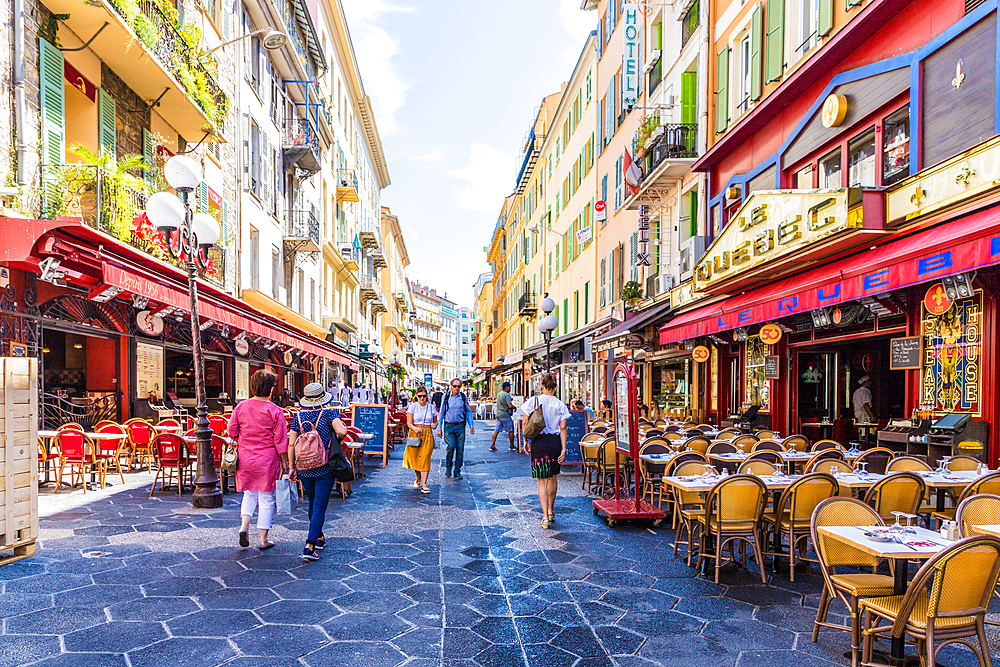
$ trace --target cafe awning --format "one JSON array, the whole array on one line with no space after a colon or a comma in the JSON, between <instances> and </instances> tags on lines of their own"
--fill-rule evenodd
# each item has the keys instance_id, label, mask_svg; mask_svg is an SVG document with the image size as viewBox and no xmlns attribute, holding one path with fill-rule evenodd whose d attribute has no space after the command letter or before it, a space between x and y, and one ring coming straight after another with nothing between
<instances>
[{"instance_id":1,"label":"cafe awning","mask_svg":"<svg viewBox=\"0 0 1000 667\"><path fill-rule=\"evenodd\" d=\"M872 297L910 286L985 267L1000 264L1000 208L993 207L951 222L918 232L737 296L731 297L678 316L659 330L660 345L774 320L783 317L866 297Z\"/></svg>"},{"instance_id":2,"label":"cafe awning","mask_svg":"<svg viewBox=\"0 0 1000 667\"><path fill-rule=\"evenodd\" d=\"M617 325L604 334L593 340L595 347L607 349L624 346L624 337L628 334L642 331L646 326L670 311L671 306L670 301L656 305L636 314L631 318ZM608 343L615 343L621 338L621 345Z\"/></svg>"},{"instance_id":3,"label":"cafe awning","mask_svg":"<svg viewBox=\"0 0 1000 667\"><path fill-rule=\"evenodd\" d=\"M555 350L559 350L584 338L591 335L596 331L612 323L613 319L609 317L590 324L561 336L553 337L550 342L550 349ZM545 350L545 342L539 342L527 348L523 351L525 356L528 357Z\"/></svg>"}]
</instances>

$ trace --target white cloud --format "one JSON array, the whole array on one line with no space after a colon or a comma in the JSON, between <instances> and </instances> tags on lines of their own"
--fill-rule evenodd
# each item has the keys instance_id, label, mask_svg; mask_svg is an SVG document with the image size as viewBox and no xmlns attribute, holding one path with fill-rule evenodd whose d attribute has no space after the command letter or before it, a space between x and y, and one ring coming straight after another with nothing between
<instances>
[{"instance_id":1,"label":"white cloud","mask_svg":"<svg viewBox=\"0 0 1000 667\"><path fill-rule=\"evenodd\" d=\"M416 230L411 226L406 226L404 230L405 239L411 242L417 242L420 240L420 236Z\"/></svg>"},{"instance_id":2,"label":"white cloud","mask_svg":"<svg viewBox=\"0 0 1000 667\"><path fill-rule=\"evenodd\" d=\"M455 193L455 204L459 208L484 213L495 213L513 187L513 176L511 172L512 157L506 153L481 143L472 143L470 147L469 159L465 166L458 170L451 171L449 175L455 179L467 182L468 186L458 189Z\"/></svg>"},{"instance_id":3,"label":"white cloud","mask_svg":"<svg viewBox=\"0 0 1000 667\"><path fill-rule=\"evenodd\" d=\"M595 12L580 10L580 0L559 0L559 17L563 27L575 40L576 45L569 48L566 53L567 60L573 64L577 61L584 42L591 31L595 29L597 20Z\"/></svg>"},{"instance_id":4,"label":"white cloud","mask_svg":"<svg viewBox=\"0 0 1000 667\"><path fill-rule=\"evenodd\" d=\"M392 60L399 52L399 42L381 25L387 13L414 12L413 8L391 4L382 0L344 0L343 4L350 28L352 41L366 91L371 98L378 121L380 134L389 135L399 127L395 115L405 104L406 93L409 87L398 74Z\"/></svg>"}]
</instances>

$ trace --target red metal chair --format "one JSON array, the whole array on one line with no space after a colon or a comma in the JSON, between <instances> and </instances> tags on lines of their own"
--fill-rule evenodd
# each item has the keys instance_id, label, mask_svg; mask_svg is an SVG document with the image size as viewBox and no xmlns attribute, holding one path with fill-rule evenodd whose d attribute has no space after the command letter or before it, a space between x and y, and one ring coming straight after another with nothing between
<instances>
[{"instance_id":1,"label":"red metal chair","mask_svg":"<svg viewBox=\"0 0 1000 667\"><path fill-rule=\"evenodd\" d=\"M225 434L229 422L223 417L218 415L209 415L209 423L214 434L219 435Z\"/></svg>"},{"instance_id":2,"label":"red metal chair","mask_svg":"<svg viewBox=\"0 0 1000 667\"><path fill-rule=\"evenodd\" d=\"M84 428L81 424L74 422L67 422L58 427L57 431L68 430L72 430L80 432L84 432Z\"/></svg>"},{"instance_id":3,"label":"red metal chair","mask_svg":"<svg viewBox=\"0 0 1000 667\"><path fill-rule=\"evenodd\" d=\"M53 461L60 458L59 449L57 445L50 445L47 449L45 439L38 437L38 468L41 472L43 469L48 477L49 473L49 462ZM59 469L52 463L51 468L55 473L56 479L56 490L58 490L60 479ZM46 478L46 483L49 481L47 476Z\"/></svg>"},{"instance_id":4,"label":"red metal chair","mask_svg":"<svg viewBox=\"0 0 1000 667\"><path fill-rule=\"evenodd\" d=\"M144 459L148 469L152 469L152 451L151 444L154 434L153 428L149 422L140 418L133 418L125 423L124 427L128 437L128 442L130 449L129 468L131 469L134 460L139 459L141 466Z\"/></svg>"},{"instance_id":5,"label":"red metal chair","mask_svg":"<svg viewBox=\"0 0 1000 667\"><path fill-rule=\"evenodd\" d=\"M88 448L89 442L82 432L75 429L61 429L56 438L61 455L58 479L63 480L65 466L70 465L70 487L75 486L78 478L85 494L87 489L85 475L87 467L94 464L93 450L88 454Z\"/></svg>"},{"instance_id":6,"label":"red metal chair","mask_svg":"<svg viewBox=\"0 0 1000 667\"><path fill-rule=\"evenodd\" d=\"M120 435L126 436L118 440L94 439L96 451L95 457L100 466L100 482L101 488L105 487L107 470L110 463L114 463L118 471L123 485L125 481L119 458L124 454L128 455L127 433L124 427L113 422L104 422L98 428L96 432Z\"/></svg>"},{"instance_id":7,"label":"red metal chair","mask_svg":"<svg viewBox=\"0 0 1000 667\"><path fill-rule=\"evenodd\" d=\"M157 479L161 482L161 491L168 487L175 471L178 477L177 484L179 496L183 491L185 471L189 464L182 438L178 435L165 433L156 436L153 442L158 461L157 472L150 493L150 497L154 495Z\"/></svg>"}]
</instances>

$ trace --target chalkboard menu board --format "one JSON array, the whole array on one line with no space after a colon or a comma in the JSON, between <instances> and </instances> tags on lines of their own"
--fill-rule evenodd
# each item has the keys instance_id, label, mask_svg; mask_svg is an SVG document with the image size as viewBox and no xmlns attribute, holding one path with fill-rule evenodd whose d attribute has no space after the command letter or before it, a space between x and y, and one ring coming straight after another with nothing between
<instances>
[{"instance_id":1,"label":"chalkboard menu board","mask_svg":"<svg viewBox=\"0 0 1000 667\"><path fill-rule=\"evenodd\" d=\"M353 404L352 409L352 425L365 434L372 434L372 438L364 441L364 454L373 455L383 456L382 467L386 467L388 456L388 447L389 441L388 422L389 406L382 404Z\"/></svg>"},{"instance_id":2,"label":"chalkboard menu board","mask_svg":"<svg viewBox=\"0 0 1000 667\"><path fill-rule=\"evenodd\" d=\"M918 369L921 367L922 340L920 336L913 336L911 337L895 338L890 340L890 369L895 370Z\"/></svg>"},{"instance_id":3,"label":"chalkboard menu board","mask_svg":"<svg viewBox=\"0 0 1000 667\"><path fill-rule=\"evenodd\" d=\"M585 411L570 411L570 416L567 422L567 441L565 461L566 464L582 464L582 453L580 447L580 443L582 439L588 432L588 413Z\"/></svg>"},{"instance_id":4,"label":"chalkboard menu board","mask_svg":"<svg viewBox=\"0 0 1000 667\"><path fill-rule=\"evenodd\" d=\"M780 357L774 355L764 356L764 379L779 379L779 363Z\"/></svg>"}]
</instances>

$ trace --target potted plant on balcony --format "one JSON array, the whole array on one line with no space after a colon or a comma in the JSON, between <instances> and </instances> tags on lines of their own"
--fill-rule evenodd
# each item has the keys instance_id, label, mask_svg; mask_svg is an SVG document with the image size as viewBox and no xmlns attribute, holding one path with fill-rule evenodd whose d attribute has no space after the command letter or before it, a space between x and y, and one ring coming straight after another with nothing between
<instances>
[{"instance_id":1,"label":"potted plant on balcony","mask_svg":"<svg viewBox=\"0 0 1000 667\"><path fill-rule=\"evenodd\" d=\"M142 172L146 169L142 156L135 154L125 154L121 158L96 152L84 143L74 143L69 148L69 152L80 158L81 162L66 164L62 172L63 188L68 209L72 212L78 212L84 222L126 242L132 241L132 225L134 220L143 210L149 193L145 180L132 172Z\"/></svg>"},{"instance_id":2,"label":"potted plant on balcony","mask_svg":"<svg viewBox=\"0 0 1000 667\"><path fill-rule=\"evenodd\" d=\"M640 126L634 137L633 146L633 152L638 160L645 157L650 147L650 140L658 128L660 128L660 119L654 116L646 116L640 122ZM662 135L662 128L660 131Z\"/></svg>"},{"instance_id":3,"label":"potted plant on balcony","mask_svg":"<svg viewBox=\"0 0 1000 667\"><path fill-rule=\"evenodd\" d=\"M622 288L620 295L621 300L623 301L626 308L633 310L635 306L643 297L642 286L636 281L628 281Z\"/></svg>"}]
</instances>

